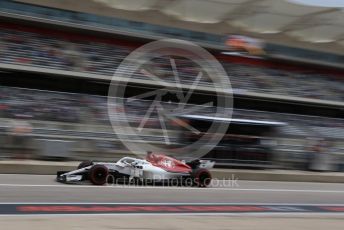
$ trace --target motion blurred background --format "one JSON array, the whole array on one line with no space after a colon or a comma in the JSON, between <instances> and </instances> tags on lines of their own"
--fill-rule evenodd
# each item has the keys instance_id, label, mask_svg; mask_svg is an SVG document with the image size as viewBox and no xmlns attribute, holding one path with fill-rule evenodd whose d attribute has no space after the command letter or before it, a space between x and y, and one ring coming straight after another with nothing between
<instances>
[{"instance_id":1,"label":"motion blurred background","mask_svg":"<svg viewBox=\"0 0 344 230\"><path fill-rule=\"evenodd\" d=\"M108 115L106 98L110 81L118 65L134 49L148 42L164 38L175 38L191 41L205 48L220 61L228 75L234 95L233 120L227 133L221 143L202 158L216 160L216 167L231 168L252 168L261 169L274 168L327 171L344 171L344 54L344 8L308 5L286 0L89 0L78 1L64 0L0 0L0 159L85 160L115 160L123 156L139 154L130 152L121 142L113 131ZM149 99L144 100L126 101L124 106L118 106L117 113L126 113L131 125L138 126L145 115L151 103ZM151 80L141 72L136 72L126 92L126 96L135 96L158 88L160 84ZM141 133L146 142L160 146L165 144L157 114L152 114ZM200 70L191 60L175 57L180 79L185 87L191 86ZM192 96L189 103L201 105L216 95L209 76L204 76ZM186 114L183 119L197 129L204 131L213 116L215 107L205 106L198 113ZM175 81L168 57L162 57L147 64L146 68L164 81ZM170 122L167 126L174 147L194 142L196 136ZM160 102L168 107L179 101L173 95L168 95ZM127 140L138 141L135 136L126 135Z\"/></svg>"}]
</instances>

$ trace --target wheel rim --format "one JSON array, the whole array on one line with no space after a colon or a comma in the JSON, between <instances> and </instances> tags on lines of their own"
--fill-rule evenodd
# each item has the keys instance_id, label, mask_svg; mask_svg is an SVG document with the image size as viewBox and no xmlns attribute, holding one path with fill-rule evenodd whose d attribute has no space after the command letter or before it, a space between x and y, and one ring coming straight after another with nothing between
<instances>
[{"instance_id":1,"label":"wheel rim","mask_svg":"<svg viewBox=\"0 0 344 230\"><path fill-rule=\"evenodd\" d=\"M97 185L101 185L105 183L106 183L108 173L107 168L98 166L94 166L98 168L95 168L91 169L91 172L90 179L92 183Z\"/></svg>"},{"instance_id":2,"label":"wheel rim","mask_svg":"<svg viewBox=\"0 0 344 230\"><path fill-rule=\"evenodd\" d=\"M209 185L211 181L211 177L209 173L203 172L199 174L198 178L198 182L199 186L204 187L208 186Z\"/></svg>"},{"instance_id":3,"label":"wheel rim","mask_svg":"<svg viewBox=\"0 0 344 230\"><path fill-rule=\"evenodd\" d=\"M101 168L100 167L97 171L96 169L95 175L95 179L99 180L103 180L106 174L106 173L105 169Z\"/></svg>"}]
</instances>

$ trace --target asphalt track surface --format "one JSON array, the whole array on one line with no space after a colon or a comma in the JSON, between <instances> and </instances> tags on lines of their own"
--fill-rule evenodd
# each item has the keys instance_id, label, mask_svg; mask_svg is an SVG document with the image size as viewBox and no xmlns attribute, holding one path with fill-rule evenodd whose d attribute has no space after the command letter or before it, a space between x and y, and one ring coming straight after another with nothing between
<instances>
[{"instance_id":1,"label":"asphalt track surface","mask_svg":"<svg viewBox=\"0 0 344 230\"><path fill-rule=\"evenodd\" d=\"M316 183L292 182L242 181L215 181L212 187L207 188L174 187L154 186L133 186L123 185L101 186L95 186L88 184L79 185L73 184L63 184L55 182L54 176L48 175L26 175L4 174L0 176L0 203L151 203L156 203L175 204L182 203L205 204L289 204L305 205L310 204L335 205L344 205L344 184Z\"/></svg>"},{"instance_id":2,"label":"asphalt track surface","mask_svg":"<svg viewBox=\"0 0 344 230\"><path fill-rule=\"evenodd\" d=\"M169 229L173 230L206 229L222 230L227 229L249 230L253 229L262 230L283 230L306 229L313 230L334 229L343 229L344 221L344 184L275 182L245 181L219 181L209 188L161 187L112 186L74 185L61 184L54 181L54 176L34 175L0 175L0 226L5 226L6 230L26 229L30 230L61 229L80 229L87 230L100 229L104 230L121 229L141 229L152 230ZM66 209L95 208L99 210L105 208L118 209L137 209L131 213L120 212L104 213L100 212L94 213L66 212L58 213L61 208ZM174 213L163 213L167 209L190 209L197 211ZM151 213L144 212L148 207L151 211L152 206L162 208L159 212ZM212 211L200 213L199 211L205 209L216 210L220 207L220 212ZM251 212L261 208L269 210L266 212ZM309 212L289 211L293 209L309 210ZM15 213L19 209L26 209L26 213ZM224 208L232 211L222 212ZM331 209L339 209L335 212L329 211ZM32 212L31 208L41 211ZM240 212L245 208L249 212ZM328 210L318 212L322 208ZM42 212L42 208L49 211ZM284 210L279 212L275 208ZM13 209L15 214L10 214ZM194 209L197 205L199 209Z\"/></svg>"}]
</instances>

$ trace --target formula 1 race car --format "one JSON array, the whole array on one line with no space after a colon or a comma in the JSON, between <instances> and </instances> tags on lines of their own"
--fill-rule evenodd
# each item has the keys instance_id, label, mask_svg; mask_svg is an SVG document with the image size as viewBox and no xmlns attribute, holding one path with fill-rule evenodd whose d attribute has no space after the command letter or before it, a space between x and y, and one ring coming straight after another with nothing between
<instances>
[{"instance_id":1,"label":"formula 1 race car","mask_svg":"<svg viewBox=\"0 0 344 230\"><path fill-rule=\"evenodd\" d=\"M179 185L190 186L207 187L210 183L212 178L208 169L214 167L214 162L203 160L195 160L188 162L180 161L174 158L161 154L148 153L148 154L145 160L131 157L124 157L114 163L106 162L95 162L87 161L81 162L76 170L68 172L62 171L58 171L56 181L66 183L85 181L89 181L95 185L113 184L122 183L133 183L143 185L153 185L158 184Z\"/></svg>"}]
</instances>

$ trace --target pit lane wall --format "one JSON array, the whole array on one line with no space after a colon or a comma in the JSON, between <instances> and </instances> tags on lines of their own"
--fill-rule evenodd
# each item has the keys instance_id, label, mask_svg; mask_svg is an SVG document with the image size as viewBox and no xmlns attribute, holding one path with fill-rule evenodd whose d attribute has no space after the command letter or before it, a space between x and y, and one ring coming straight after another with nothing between
<instances>
[{"instance_id":1,"label":"pit lane wall","mask_svg":"<svg viewBox=\"0 0 344 230\"><path fill-rule=\"evenodd\" d=\"M211 170L213 179L218 180L235 180L272 181L308 182L337 183L344 183L344 173L338 172L310 172L291 170L255 170L233 169L215 169L217 168ZM74 170L80 162L60 162L48 161L26 160L4 160L0 162L0 174L25 174L48 175L55 175L57 171L67 171Z\"/></svg>"}]
</instances>

